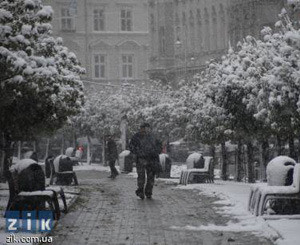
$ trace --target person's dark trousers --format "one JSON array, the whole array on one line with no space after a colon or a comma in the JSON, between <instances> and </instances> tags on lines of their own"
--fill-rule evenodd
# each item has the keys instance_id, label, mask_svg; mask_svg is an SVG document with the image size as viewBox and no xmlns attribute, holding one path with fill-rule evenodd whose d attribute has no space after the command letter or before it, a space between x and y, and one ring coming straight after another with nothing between
<instances>
[{"instance_id":1,"label":"person's dark trousers","mask_svg":"<svg viewBox=\"0 0 300 245\"><path fill-rule=\"evenodd\" d=\"M111 176L114 177L115 177L119 174L115 166L115 160L109 160L109 164L111 172Z\"/></svg>"},{"instance_id":2,"label":"person's dark trousers","mask_svg":"<svg viewBox=\"0 0 300 245\"><path fill-rule=\"evenodd\" d=\"M138 188L137 192L140 193L144 193L146 196L151 197L154 184L155 174L151 162L144 159L139 159L137 165L137 172L138 176L137 181ZM146 179L147 176L147 181ZM146 182L146 187L145 185Z\"/></svg>"}]
</instances>

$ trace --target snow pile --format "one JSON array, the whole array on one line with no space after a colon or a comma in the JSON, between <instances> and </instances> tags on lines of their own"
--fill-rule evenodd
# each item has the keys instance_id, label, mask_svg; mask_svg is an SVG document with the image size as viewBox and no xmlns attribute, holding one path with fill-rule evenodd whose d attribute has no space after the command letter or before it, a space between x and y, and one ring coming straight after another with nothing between
<instances>
[{"instance_id":1,"label":"snow pile","mask_svg":"<svg viewBox=\"0 0 300 245\"><path fill-rule=\"evenodd\" d=\"M294 168L295 163L297 162L293 159L289 157L285 156L278 156L273 159L268 163L266 171L267 173L267 180L269 185L272 186L284 186L286 181L287 172L292 168Z\"/></svg>"},{"instance_id":2,"label":"snow pile","mask_svg":"<svg viewBox=\"0 0 300 245\"><path fill-rule=\"evenodd\" d=\"M196 152L191 154L190 154L186 160L187 165L187 169L191 169L194 168L194 163L198 161L199 161L200 157L201 159L202 154Z\"/></svg>"}]
</instances>

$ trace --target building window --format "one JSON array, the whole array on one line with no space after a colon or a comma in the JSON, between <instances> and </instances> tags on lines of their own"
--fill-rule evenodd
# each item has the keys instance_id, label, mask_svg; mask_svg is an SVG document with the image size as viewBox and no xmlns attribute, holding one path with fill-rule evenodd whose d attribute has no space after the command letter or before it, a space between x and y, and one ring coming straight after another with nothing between
<instances>
[{"instance_id":1,"label":"building window","mask_svg":"<svg viewBox=\"0 0 300 245\"><path fill-rule=\"evenodd\" d=\"M95 9L94 12L94 31L104 31L105 29L105 23L104 10L102 9Z\"/></svg>"},{"instance_id":2,"label":"building window","mask_svg":"<svg viewBox=\"0 0 300 245\"><path fill-rule=\"evenodd\" d=\"M133 78L133 55L131 54L126 54L122 55L122 78Z\"/></svg>"},{"instance_id":3,"label":"building window","mask_svg":"<svg viewBox=\"0 0 300 245\"><path fill-rule=\"evenodd\" d=\"M100 54L96 54L98 55L94 55L94 76L95 78L104 79L106 78L106 55Z\"/></svg>"},{"instance_id":4,"label":"building window","mask_svg":"<svg viewBox=\"0 0 300 245\"><path fill-rule=\"evenodd\" d=\"M69 8L65 8L61 9L61 26L62 30L75 30L74 16L71 13Z\"/></svg>"},{"instance_id":5,"label":"building window","mask_svg":"<svg viewBox=\"0 0 300 245\"><path fill-rule=\"evenodd\" d=\"M121 30L124 31L132 31L133 27L132 29L132 10L130 9L122 9L121 12Z\"/></svg>"}]
</instances>

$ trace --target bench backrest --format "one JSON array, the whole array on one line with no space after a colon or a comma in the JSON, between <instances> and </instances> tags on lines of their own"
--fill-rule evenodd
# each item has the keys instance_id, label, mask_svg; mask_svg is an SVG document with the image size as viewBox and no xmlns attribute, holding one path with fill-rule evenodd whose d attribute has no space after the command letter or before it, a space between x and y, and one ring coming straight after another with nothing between
<instances>
[{"instance_id":1,"label":"bench backrest","mask_svg":"<svg viewBox=\"0 0 300 245\"><path fill-rule=\"evenodd\" d=\"M39 164L35 163L36 164L31 164L25 168L19 171L15 170L14 168L9 171L9 177L8 179L10 194L13 195L17 194L22 191L30 192L35 191L41 190L45 190L45 176L44 172L42 168Z\"/></svg>"},{"instance_id":2,"label":"bench backrest","mask_svg":"<svg viewBox=\"0 0 300 245\"><path fill-rule=\"evenodd\" d=\"M196 162L196 165L203 165L201 164L197 164L197 163L201 158L202 154L195 152L191 154L190 154L186 160L187 168L188 169L196 168L195 165Z\"/></svg>"},{"instance_id":3,"label":"bench backrest","mask_svg":"<svg viewBox=\"0 0 300 245\"><path fill-rule=\"evenodd\" d=\"M296 188L297 188L298 191L300 191L300 163L297 163L294 168L293 178L293 182L292 186Z\"/></svg>"},{"instance_id":4,"label":"bench backrest","mask_svg":"<svg viewBox=\"0 0 300 245\"><path fill-rule=\"evenodd\" d=\"M53 161L53 166L54 168L52 169L54 173L69 171L73 171L73 163L71 159L65 155L58 155Z\"/></svg>"},{"instance_id":5,"label":"bench backrest","mask_svg":"<svg viewBox=\"0 0 300 245\"><path fill-rule=\"evenodd\" d=\"M276 156L278 157L273 158L268 164L266 168L267 179L268 185L273 186L278 186L291 185L292 183L288 181L287 177L289 172L292 171L296 162L295 160L287 156Z\"/></svg>"}]
</instances>

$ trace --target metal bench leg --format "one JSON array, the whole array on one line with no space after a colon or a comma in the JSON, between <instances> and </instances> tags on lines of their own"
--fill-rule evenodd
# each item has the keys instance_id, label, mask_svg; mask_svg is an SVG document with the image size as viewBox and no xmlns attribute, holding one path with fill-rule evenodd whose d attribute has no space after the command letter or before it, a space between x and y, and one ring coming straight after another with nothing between
<instances>
[{"instance_id":1,"label":"metal bench leg","mask_svg":"<svg viewBox=\"0 0 300 245\"><path fill-rule=\"evenodd\" d=\"M251 209L253 201L254 190L252 189L251 189L248 201L248 211L251 211Z\"/></svg>"},{"instance_id":2,"label":"metal bench leg","mask_svg":"<svg viewBox=\"0 0 300 245\"><path fill-rule=\"evenodd\" d=\"M78 182L77 177L75 171L73 177L75 185L78 185Z\"/></svg>"},{"instance_id":3,"label":"metal bench leg","mask_svg":"<svg viewBox=\"0 0 300 245\"><path fill-rule=\"evenodd\" d=\"M64 192L62 188L60 188L60 192L59 193L63 202L64 206L64 212L67 213L68 211L66 200Z\"/></svg>"}]
</instances>

